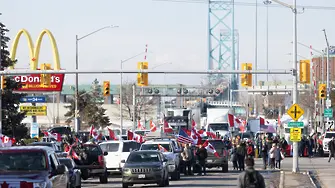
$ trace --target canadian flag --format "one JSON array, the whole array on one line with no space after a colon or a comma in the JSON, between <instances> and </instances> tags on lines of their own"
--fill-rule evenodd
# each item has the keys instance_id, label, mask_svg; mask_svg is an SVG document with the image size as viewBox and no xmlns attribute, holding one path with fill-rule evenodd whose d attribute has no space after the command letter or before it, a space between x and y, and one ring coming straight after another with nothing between
<instances>
[{"instance_id":1,"label":"canadian flag","mask_svg":"<svg viewBox=\"0 0 335 188\"><path fill-rule=\"evenodd\" d=\"M165 119L164 121L164 126L163 124L164 129L164 133L173 133L173 129L172 128Z\"/></svg>"},{"instance_id":2,"label":"canadian flag","mask_svg":"<svg viewBox=\"0 0 335 188\"><path fill-rule=\"evenodd\" d=\"M207 140L203 143L203 147L209 152L213 154L215 154L213 155L219 158L220 157L218 153L214 147L212 147L214 146L210 144L208 140Z\"/></svg>"},{"instance_id":3,"label":"canadian flag","mask_svg":"<svg viewBox=\"0 0 335 188\"><path fill-rule=\"evenodd\" d=\"M190 137L192 138L193 142L193 144L197 145L201 144L202 138L201 140L201 135L197 133L199 132L193 127L191 131L191 133Z\"/></svg>"},{"instance_id":4,"label":"canadian flag","mask_svg":"<svg viewBox=\"0 0 335 188\"><path fill-rule=\"evenodd\" d=\"M207 131L201 129L201 130L198 131L198 134L202 137L209 137L215 139L217 138L215 133L213 132L208 132L210 131L205 132Z\"/></svg>"},{"instance_id":5,"label":"canadian flag","mask_svg":"<svg viewBox=\"0 0 335 188\"><path fill-rule=\"evenodd\" d=\"M160 152L168 152L168 150L162 146L163 145L158 144L158 148Z\"/></svg>"},{"instance_id":6,"label":"canadian flag","mask_svg":"<svg viewBox=\"0 0 335 188\"><path fill-rule=\"evenodd\" d=\"M228 119L230 127L235 127L236 128L240 127L241 123L241 121L233 115L232 114L228 114Z\"/></svg>"},{"instance_id":7,"label":"canadian flag","mask_svg":"<svg viewBox=\"0 0 335 188\"><path fill-rule=\"evenodd\" d=\"M142 136L135 133L129 130L128 129L127 134L128 140L134 140L138 143L143 143L144 141L143 137Z\"/></svg>"},{"instance_id":8,"label":"canadian flag","mask_svg":"<svg viewBox=\"0 0 335 188\"><path fill-rule=\"evenodd\" d=\"M145 126L143 126L143 125L140 121L139 119L138 122L138 129L141 130L145 130Z\"/></svg>"},{"instance_id":9,"label":"canadian flag","mask_svg":"<svg viewBox=\"0 0 335 188\"><path fill-rule=\"evenodd\" d=\"M102 134L100 132L100 135L96 129L95 129L93 125L92 125L90 129L90 132L89 137L91 137L97 140L100 140L102 138Z\"/></svg>"},{"instance_id":10,"label":"canadian flag","mask_svg":"<svg viewBox=\"0 0 335 188\"><path fill-rule=\"evenodd\" d=\"M152 120L150 120L150 131L152 132L156 132L157 131L157 127L156 126Z\"/></svg>"},{"instance_id":11,"label":"canadian flag","mask_svg":"<svg viewBox=\"0 0 335 188\"><path fill-rule=\"evenodd\" d=\"M52 138L56 140L58 141L56 142L61 142L62 140L61 134L57 133L43 132L44 136L49 137L47 138Z\"/></svg>"},{"instance_id":12,"label":"canadian flag","mask_svg":"<svg viewBox=\"0 0 335 188\"><path fill-rule=\"evenodd\" d=\"M192 128L196 127L197 126L196 122L192 119Z\"/></svg>"},{"instance_id":13,"label":"canadian flag","mask_svg":"<svg viewBox=\"0 0 335 188\"><path fill-rule=\"evenodd\" d=\"M15 139L13 139L7 136L0 134L1 136L2 147L11 147L14 142Z\"/></svg>"},{"instance_id":14,"label":"canadian flag","mask_svg":"<svg viewBox=\"0 0 335 188\"><path fill-rule=\"evenodd\" d=\"M269 121L265 121L265 119L261 117L259 118L260 122L260 125L269 125L270 124Z\"/></svg>"},{"instance_id":15,"label":"canadian flag","mask_svg":"<svg viewBox=\"0 0 335 188\"><path fill-rule=\"evenodd\" d=\"M113 130L107 127L107 128L109 132L109 136L110 140L118 140Z\"/></svg>"}]
</instances>

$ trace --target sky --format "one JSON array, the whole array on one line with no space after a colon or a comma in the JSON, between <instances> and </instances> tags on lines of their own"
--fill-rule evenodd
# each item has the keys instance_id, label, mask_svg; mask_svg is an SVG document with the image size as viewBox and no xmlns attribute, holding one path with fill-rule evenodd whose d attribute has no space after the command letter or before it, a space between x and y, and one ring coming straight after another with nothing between
<instances>
[{"instance_id":1,"label":"sky","mask_svg":"<svg viewBox=\"0 0 335 188\"><path fill-rule=\"evenodd\" d=\"M150 0L73 0L69 1L63 0L54 1L36 0L32 1L6 0L0 0L0 21L4 23L10 31L7 35L13 39L19 30L23 28L27 29L35 42L40 32L44 29L48 29L52 32L56 39L61 61L61 68L68 70L75 70L75 36L83 36L100 28L110 25L118 25L118 28L105 29L79 41L79 70L119 70L121 60L127 59L145 51L146 43L148 48L147 60L150 68L158 66L155 70L207 70L208 45L208 3L201 3L179 2L167 1L163 2ZM269 69L291 69L292 37L293 15L291 9L270 7L268 16L269 22ZM333 21L335 10L319 10L305 9L304 13L298 15L298 41L319 50L325 48L325 40L322 28L327 30L329 43L333 44L335 39L335 26ZM236 5L235 14L235 27L239 33L239 57L240 63L246 62L255 64L255 6L246 6ZM266 8L262 5L258 10L258 69L266 69ZM204 76L198 75L149 75L149 81L153 84L179 84L198 85ZM22 36L17 52L18 63L16 68L28 68L30 59L27 46L27 40ZM120 84L120 74L101 75L79 75L79 83L84 84L90 84L96 77L101 81L110 80L112 84ZM42 43L39 63L53 63L52 49L49 40L46 36ZM298 5L335 7L335 1L323 0L297 0ZM138 62L144 60L144 54L123 63L123 68L129 70L135 70ZM298 56L309 58L311 51L307 48L298 46ZM136 79L136 75L128 74L123 76L126 82L131 82ZM74 75L67 75L64 84L74 84ZM290 80L290 76L276 76L270 75L270 79ZM236 0L236 2L256 2L245 0ZM265 76L259 76L258 80L265 79ZM293 2L285 0L286 4ZM261 0L255 0L261 4Z\"/></svg>"}]
</instances>

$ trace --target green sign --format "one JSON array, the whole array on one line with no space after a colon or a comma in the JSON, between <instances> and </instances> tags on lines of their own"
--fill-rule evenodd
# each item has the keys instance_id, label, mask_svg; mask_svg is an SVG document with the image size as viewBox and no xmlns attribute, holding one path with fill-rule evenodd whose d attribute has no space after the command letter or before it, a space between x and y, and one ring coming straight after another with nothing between
<instances>
[{"instance_id":1,"label":"green sign","mask_svg":"<svg viewBox=\"0 0 335 188\"><path fill-rule=\"evenodd\" d=\"M289 122L288 125L289 128L303 128L304 127L304 123L302 122Z\"/></svg>"},{"instance_id":2,"label":"green sign","mask_svg":"<svg viewBox=\"0 0 335 188\"><path fill-rule=\"evenodd\" d=\"M333 109L329 108L331 109L325 109L324 112L324 117L328 118L332 118L333 116Z\"/></svg>"}]
</instances>

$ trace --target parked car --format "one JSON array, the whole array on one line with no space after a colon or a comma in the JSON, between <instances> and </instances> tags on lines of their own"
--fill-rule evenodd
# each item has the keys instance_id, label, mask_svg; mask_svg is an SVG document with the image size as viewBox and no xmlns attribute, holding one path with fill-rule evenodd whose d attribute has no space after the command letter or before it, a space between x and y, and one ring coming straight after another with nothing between
<instances>
[{"instance_id":1,"label":"parked car","mask_svg":"<svg viewBox=\"0 0 335 188\"><path fill-rule=\"evenodd\" d=\"M7 185L7 187L32 187L55 188L66 188L69 184L69 180L65 165L60 164L55 152L52 148L44 146L17 146L13 147L0 148L0 185Z\"/></svg>"},{"instance_id":2,"label":"parked car","mask_svg":"<svg viewBox=\"0 0 335 188\"><path fill-rule=\"evenodd\" d=\"M135 151L131 152L127 160L121 160L125 164L122 170L122 188L128 188L128 186L132 186L135 184L157 184L161 187L169 185L169 175L167 161L168 161L163 154L159 151Z\"/></svg>"},{"instance_id":3,"label":"parked car","mask_svg":"<svg viewBox=\"0 0 335 188\"><path fill-rule=\"evenodd\" d=\"M59 162L62 164L66 165L66 166L68 169L69 173L70 187L73 188L81 188L81 173L79 169L76 169L76 165L72 159L68 158L59 158Z\"/></svg>"}]
</instances>

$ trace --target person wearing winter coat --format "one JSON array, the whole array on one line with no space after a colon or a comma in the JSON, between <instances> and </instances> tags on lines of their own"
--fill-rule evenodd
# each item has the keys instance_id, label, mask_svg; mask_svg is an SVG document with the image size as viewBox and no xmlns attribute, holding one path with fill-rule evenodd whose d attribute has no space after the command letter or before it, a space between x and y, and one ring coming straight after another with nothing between
<instances>
[{"instance_id":1,"label":"person wearing winter coat","mask_svg":"<svg viewBox=\"0 0 335 188\"><path fill-rule=\"evenodd\" d=\"M238 183L237 188L248 188L252 187L261 188L266 188L264 178L254 167L254 159L252 158L248 158L245 160L246 166L246 170L239 175L238 179Z\"/></svg>"},{"instance_id":2,"label":"person wearing winter coat","mask_svg":"<svg viewBox=\"0 0 335 188\"><path fill-rule=\"evenodd\" d=\"M282 152L282 147L281 149L278 145L275 151L275 168L277 169L281 169L281 162L284 158L284 156Z\"/></svg>"},{"instance_id":3,"label":"person wearing winter coat","mask_svg":"<svg viewBox=\"0 0 335 188\"><path fill-rule=\"evenodd\" d=\"M231 160L233 164L233 168L234 170L238 170L238 165L237 152L237 148L236 144L234 144L232 149L231 152Z\"/></svg>"},{"instance_id":4,"label":"person wearing winter coat","mask_svg":"<svg viewBox=\"0 0 335 188\"><path fill-rule=\"evenodd\" d=\"M269 155L270 159L270 165L271 169L274 169L275 165L276 152L277 148L276 144L274 143L273 143L271 148L269 152L270 154L269 153L270 157Z\"/></svg>"},{"instance_id":5,"label":"person wearing winter coat","mask_svg":"<svg viewBox=\"0 0 335 188\"><path fill-rule=\"evenodd\" d=\"M269 155L268 157L268 147L265 140L264 139L262 140L261 149L263 164L263 169L266 169L267 168L267 164L269 163L267 163Z\"/></svg>"},{"instance_id":6,"label":"person wearing winter coat","mask_svg":"<svg viewBox=\"0 0 335 188\"><path fill-rule=\"evenodd\" d=\"M328 162L330 162L331 158L333 157L335 160L335 155L334 157L335 151L335 137L333 136L331 140L331 141L328 142L329 156Z\"/></svg>"},{"instance_id":7,"label":"person wearing winter coat","mask_svg":"<svg viewBox=\"0 0 335 188\"><path fill-rule=\"evenodd\" d=\"M208 156L208 154L206 148L203 147L203 145L199 145L199 147L197 151L196 150L196 155L198 160L201 167L201 168L198 175L206 175L206 160Z\"/></svg>"},{"instance_id":8,"label":"person wearing winter coat","mask_svg":"<svg viewBox=\"0 0 335 188\"><path fill-rule=\"evenodd\" d=\"M241 171L243 170L244 172L245 168L244 166L244 162L246 155L246 147L244 142L241 142L241 144L237 146L237 157L239 170Z\"/></svg>"}]
</instances>

